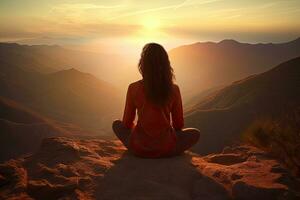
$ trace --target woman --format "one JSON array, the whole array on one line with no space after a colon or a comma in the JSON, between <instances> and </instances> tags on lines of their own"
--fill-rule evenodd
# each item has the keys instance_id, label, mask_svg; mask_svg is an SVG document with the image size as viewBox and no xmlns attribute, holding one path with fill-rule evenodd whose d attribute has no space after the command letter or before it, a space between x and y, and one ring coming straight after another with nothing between
<instances>
[{"instance_id":1,"label":"woman","mask_svg":"<svg viewBox=\"0 0 300 200\"><path fill-rule=\"evenodd\" d=\"M183 129L184 124L183 115L182 102L179 87L173 83L174 75L167 53L161 45L154 43L149 43L144 46L138 66L143 79L130 84L127 91L125 108L122 122L119 120L114 121L112 127L116 135L127 148L131 152L136 155L142 157L155 158L171 156L180 154L192 146L198 141L200 134L198 129L192 128ZM134 123L136 113L137 109L138 119L136 125Z\"/></svg>"}]
</instances>

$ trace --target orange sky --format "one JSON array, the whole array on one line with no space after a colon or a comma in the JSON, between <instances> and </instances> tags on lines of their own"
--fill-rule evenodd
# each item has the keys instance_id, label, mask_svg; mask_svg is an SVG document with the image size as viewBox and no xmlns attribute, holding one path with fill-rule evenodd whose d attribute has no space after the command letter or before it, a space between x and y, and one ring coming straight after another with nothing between
<instances>
[{"instance_id":1,"label":"orange sky","mask_svg":"<svg viewBox=\"0 0 300 200\"><path fill-rule=\"evenodd\" d=\"M154 0L150 1L126 0L97 1L93 0L48 0L2 0L0 4L0 41L16 41L20 43L35 44L53 44L66 45L73 48L82 47L91 51L108 52L123 52L132 53L138 52L144 43L153 41L161 43L169 48L188 43L203 41L219 41L226 38L231 38L246 42L281 42L288 41L300 36L300 0L278 0L272 1L254 0L250 1L230 0L168 0L162 1Z\"/></svg>"}]
</instances>

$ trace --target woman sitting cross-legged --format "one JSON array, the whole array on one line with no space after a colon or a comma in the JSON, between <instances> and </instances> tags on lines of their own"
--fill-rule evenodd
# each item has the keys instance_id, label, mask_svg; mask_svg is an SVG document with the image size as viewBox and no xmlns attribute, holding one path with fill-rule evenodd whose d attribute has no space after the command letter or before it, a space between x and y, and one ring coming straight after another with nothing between
<instances>
[{"instance_id":1,"label":"woman sitting cross-legged","mask_svg":"<svg viewBox=\"0 0 300 200\"><path fill-rule=\"evenodd\" d=\"M114 120L112 127L116 135L127 148L131 152L139 157L155 158L172 156L181 154L192 146L198 141L200 134L199 130L195 128L187 128L183 129L184 124L182 102L179 86L173 83L174 75L167 53L161 45L154 43L149 43L144 46L139 63L139 70L143 79L130 84L127 91L125 108L123 118L123 120ZM134 122L137 111L138 119L136 125Z\"/></svg>"}]
</instances>

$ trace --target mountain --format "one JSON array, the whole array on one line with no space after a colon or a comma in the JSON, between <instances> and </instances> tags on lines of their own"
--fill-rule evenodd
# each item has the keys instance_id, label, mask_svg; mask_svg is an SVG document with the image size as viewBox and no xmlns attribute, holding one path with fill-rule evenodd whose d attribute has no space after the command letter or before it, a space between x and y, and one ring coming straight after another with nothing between
<instances>
[{"instance_id":1,"label":"mountain","mask_svg":"<svg viewBox=\"0 0 300 200\"><path fill-rule=\"evenodd\" d=\"M44 139L40 147L35 153L0 164L0 199L41 199L45 200L58 199L102 199L106 200L115 199L178 199L182 200L211 199L227 200L232 199L247 200L253 199L262 200L285 199L299 199L299 182L282 166L264 152L256 148L245 145L228 148L222 153L209 155L204 157L188 152L180 156L161 159L146 159L138 158L126 152L124 147L119 141L105 140L82 140L58 137Z\"/></svg>"},{"instance_id":2,"label":"mountain","mask_svg":"<svg viewBox=\"0 0 300 200\"><path fill-rule=\"evenodd\" d=\"M14 101L0 97L0 131L1 129L0 138L0 162L27 153L32 152L38 149L40 143L45 137L56 136L62 135L67 136L68 132L62 128L60 128L56 122L46 118L31 110L21 105Z\"/></svg>"},{"instance_id":3,"label":"mountain","mask_svg":"<svg viewBox=\"0 0 300 200\"><path fill-rule=\"evenodd\" d=\"M16 65L21 67L26 70L36 71L44 73L52 72L68 67L66 63L62 63L62 60L59 60L52 57L49 52L54 52L60 50L59 46L55 46L37 45L38 46L21 45L14 43L0 43L0 58L1 62L7 65Z\"/></svg>"},{"instance_id":4,"label":"mountain","mask_svg":"<svg viewBox=\"0 0 300 200\"><path fill-rule=\"evenodd\" d=\"M74 50L55 45L23 45L15 43L0 43L0 61L5 64L18 66L27 71L33 71L41 73L50 73L71 68L74 68L80 71L90 73L103 80L111 81L115 84L121 82L119 85L122 86L123 81L124 77L117 75L124 73L128 70L129 63L128 58L124 59L120 55L104 54L78 50Z\"/></svg>"},{"instance_id":5,"label":"mountain","mask_svg":"<svg viewBox=\"0 0 300 200\"><path fill-rule=\"evenodd\" d=\"M83 73L75 69L64 70L48 74L45 74L34 71L29 71L17 65L7 64L0 61L1 65L0 80L0 96L16 101L23 105L30 108L44 116L54 119L61 122L76 124L88 131L96 132L99 134L105 130L110 130L110 123L112 119L116 118L120 112L121 104L121 95L118 89L106 82L98 79L90 74Z\"/></svg>"},{"instance_id":6,"label":"mountain","mask_svg":"<svg viewBox=\"0 0 300 200\"><path fill-rule=\"evenodd\" d=\"M103 54L84 51L68 49L62 47L57 45L23 45L15 43L0 43L0 60L7 64L11 64L20 66L24 69L36 71L43 73L55 72L63 69L67 69L72 67L77 69L82 70L89 72L93 71L97 71L100 73L104 72L107 67L106 62L116 60L114 55L105 55Z\"/></svg>"},{"instance_id":7,"label":"mountain","mask_svg":"<svg viewBox=\"0 0 300 200\"><path fill-rule=\"evenodd\" d=\"M64 118L88 128L88 130L101 132L99 131L107 130L111 131L111 121L119 116L122 112L122 100L123 98L119 89L104 81L98 79L92 75L87 73L83 73L74 69L70 69L57 72L49 75L48 90L39 101L43 106L43 111L50 112L55 116L61 116ZM53 110L57 111L54 114ZM47 102L47 104L43 103Z\"/></svg>"},{"instance_id":8,"label":"mountain","mask_svg":"<svg viewBox=\"0 0 300 200\"><path fill-rule=\"evenodd\" d=\"M75 69L69 69L45 74L19 67L18 65L8 64L0 60L0 127L1 131L0 136L0 161L6 160L17 156L35 151L39 146L43 138L53 136L63 136L80 138L93 137L106 137L111 136L111 122L120 116L122 112L121 95L118 89L106 82L98 79L90 74L81 72Z\"/></svg>"},{"instance_id":9,"label":"mountain","mask_svg":"<svg viewBox=\"0 0 300 200\"><path fill-rule=\"evenodd\" d=\"M194 126L198 128L202 131L202 137L200 141L195 147L195 151L201 153L205 154L210 152L219 151L225 146L240 139L241 134L254 123L258 121L268 119L276 122L276 126L287 125L290 129L294 128L293 134L296 134L299 129L300 119L300 57L287 61L268 71L261 74L251 76L245 79L234 82L230 85L207 97L196 104L186 111L186 126ZM295 136L297 140L291 139L285 143L294 142L296 149L299 137ZM281 137L284 137L283 133L287 133L287 130L281 130L282 134ZM285 140L292 135L285 135Z\"/></svg>"},{"instance_id":10,"label":"mountain","mask_svg":"<svg viewBox=\"0 0 300 200\"><path fill-rule=\"evenodd\" d=\"M178 47L169 51L169 53L172 65L175 70L177 81L181 87L186 100L200 93L204 90L231 83L231 82L254 74L261 73L272 68L281 63L296 57L300 55L300 38L297 39L286 43L275 44L271 43L265 44L255 44L241 43L234 40L224 40L218 43L210 42L200 42L193 44Z\"/></svg>"}]
</instances>

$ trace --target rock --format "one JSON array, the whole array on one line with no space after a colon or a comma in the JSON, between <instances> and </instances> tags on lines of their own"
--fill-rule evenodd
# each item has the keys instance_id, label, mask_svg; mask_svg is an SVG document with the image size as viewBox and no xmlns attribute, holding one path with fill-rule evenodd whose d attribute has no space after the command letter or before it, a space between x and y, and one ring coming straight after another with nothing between
<instances>
[{"instance_id":1,"label":"rock","mask_svg":"<svg viewBox=\"0 0 300 200\"><path fill-rule=\"evenodd\" d=\"M92 179L91 178L87 176L88 177L82 177L78 180L78 184L80 188L82 188L87 185L92 183Z\"/></svg>"},{"instance_id":2,"label":"rock","mask_svg":"<svg viewBox=\"0 0 300 200\"><path fill-rule=\"evenodd\" d=\"M160 159L144 159L136 157L126 152L120 142L105 140L89 140L65 138L49 138L44 140L38 152L23 159L9 161L0 165L0 199L103 199L120 199L124 200L139 199L177 199L182 200L207 199L211 200L240 199L299 199L299 181L292 176L275 160L253 147L244 145L240 147L236 146L217 154L213 154L203 157L197 154L188 152L180 156Z\"/></svg>"},{"instance_id":3,"label":"rock","mask_svg":"<svg viewBox=\"0 0 300 200\"><path fill-rule=\"evenodd\" d=\"M233 153L234 153L234 151L231 147L228 146L224 147L224 148L222 152L222 154Z\"/></svg>"},{"instance_id":4,"label":"rock","mask_svg":"<svg viewBox=\"0 0 300 200\"><path fill-rule=\"evenodd\" d=\"M259 159L254 155L250 156L249 156L247 160L248 161L260 162L259 161Z\"/></svg>"},{"instance_id":5,"label":"rock","mask_svg":"<svg viewBox=\"0 0 300 200\"><path fill-rule=\"evenodd\" d=\"M1 187L9 183L9 180L0 174L0 187Z\"/></svg>"},{"instance_id":6,"label":"rock","mask_svg":"<svg viewBox=\"0 0 300 200\"><path fill-rule=\"evenodd\" d=\"M281 199L288 194L287 189L284 187L279 186L277 187L260 187L256 185L252 185L248 182L242 181L238 181L233 185L232 190L232 194L234 198L241 200L254 200L252 199L261 200L272 200Z\"/></svg>"},{"instance_id":7,"label":"rock","mask_svg":"<svg viewBox=\"0 0 300 200\"><path fill-rule=\"evenodd\" d=\"M241 147L236 147L231 149L237 152L235 153L224 153L208 155L202 159L192 159L203 175L211 178L216 182L222 185L231 194L234 199L290 199L299 199L299 187L300 189L299 181L293 177L275 160L269 157L265 152L265 154L260 150L258 150L254 147L245 146Z\"/></svg>"},{"instance_id":8,"label":"rock","mask_svg":"<svg viewBox=\"0 0 300 200\"><path fill-rule=\"evenodd\" d=\"M41 163L37 163L37 168L36 173L40 173L38 174L45 176L43 177L48 177L53 176L59 173L59 170L56 168L52 168L48 167L45 165Z\"/></svg>"},{"instance_id":9,"label":"rock","mask_svg":"<svg viewBox=\"0 0 300 200\"><path fill-rule=\"evenodd\" d=\"M234 173L231 175L231 179L234 180L240 179L244 176L236 173Z\"/></svg>"},{"instance_id":10,"label":"rock","mask_svg":"<svg viewBox=\"0 0 300 200\"><path fill-rule=\"evenodd\" d=\"M233 151L233 153L237 153L245 155L249 156L248 157L253 155L256 156L265 156L263 157L267 156L267 153L262 150L248 144L240 144L240 145L232 147L231 147Z\"/></svg>"},{"instance_id":11,"label":"rock","mask_svg":"<svg viewBox=\"0 0 300 200\"><path fill-rule=\"evenodd\" d=\"M0 173L2 177L2 184L6 185L13 186L12 193L20 193L24 191L26 189L27 185L27 172L21 165L21 161L17 160L10 160L5 164L1 164L0 167Z\"/></svg>"},{"instance_id":12,"label":"rock","mask_svg":"<svg viewBox=\"0 0 300 200\"><path fill-rule=\"evenodd\" d=\"M65 196L66 197L77 188L77 183L75 182L71 182L67 184L61 185L63 184L52 184L47 181L47 180L41 179L43 180L33 180L29 181L28 186L28 193L32 196L37 199L57 199Z\"/></svg>"},{"instance_id":13,"label":"rock","mask_svg":"<svg viewBox=\"0 0 300 200\"><path fill-rule=\"evenodd\" d=\"M42 141L41 147L39 151L40 157L42 157L42 161L44 162L56 164L58 163L69 164L74 161L79 159L80 157L79 150L79 146L72 139L66 138L56 137L58 138L47 138Z\"/></svg>"},{"instance_id":14,"label":"rock","mask_svg":"<svg viewBox=\"0 0 300 200\"><path fill-rule=\"evenodd\" d=\"M200 179L195 181L194 185L193 183L192 195L192 199L197 199L202 200L200 199L219 200L225 200L230 199L230 197L227 190L220 184L214 181L214 180L204 176Z\"/></svg>"},{"instance_id":15,"label":"rock","mask_svg":"<svg viewBox=\"0 0 300 200\"><path fill-rule=\"evenodd\" d=\"M224 165L231 165L243 162L247 159L246 158L239 154L229 153L225 154L218 154L210 156L208 156L206 160L209 162L214 163L216 163Z\"/></svg>"},{"instance_id":16,"label":"rock","mask_svg":"<svg viewBox=\"0 0 300 200\"><path fill-rule=\"evenodd\" d=\"M273 167L272 165L271 172L276 173L287 173L287 170L281 166L279 165L274 165Z\"/></svg>"},{"instance_id":17,"label":"rock","mask_svg":"<svg viewBox=\"0 0 300 200\"><path fill-rule=\"evenodd\" d=\"M59 163L56 167L59 172L59 174L60 174L66 177L74 177L79 176L79 174L76 169L75 167L66 165L60 163L60 165Z\"/></svg>"},{"instance_id":18,"label":"rock","mask_svg":"<svg viewBox=\"0 0 300 200\"><path fill-rule=\"evenodd\" d=\"M220 177L221 175L221 171L217 170L212 174L214 177Z\"/></svg>"}]
</instances>

